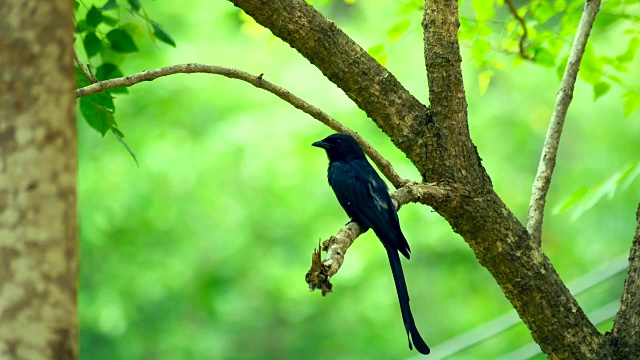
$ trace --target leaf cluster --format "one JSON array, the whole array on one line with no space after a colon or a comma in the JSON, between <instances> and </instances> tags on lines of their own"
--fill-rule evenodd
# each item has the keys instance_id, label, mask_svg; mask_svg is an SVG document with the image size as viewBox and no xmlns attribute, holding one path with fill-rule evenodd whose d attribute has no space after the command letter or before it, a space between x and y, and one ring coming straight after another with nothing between
<instances>
[{"instance_id":1,"label":"leaf cluster","mask_svg":"<svg viewBox=\"0 0 640 360\"><path fill-rule=\"evenodd\" d=\"M77 47L83 49L87 60L86 71L83 64L78 61L75 68L76 88L87 86L94 82L107 80L124 76L120 68L129 55L139 52L140 50L137 44L141 42L146 28L150 38L156 44L160 42L176 47L176 43L168 33L156 22L149 17L139 0L128 0L120 2L116 0L108 0L103 6L76 1L74 6L75 32ZM80 112L89 125L103 136L110 130L135 159L135 155L124 141L124 135L118 128L114 117L115 109L113 94L127 94L128 90L124 88L113 88L100 93L93 94L80 98L79 105Z\"/></svg>"}]
</instances>

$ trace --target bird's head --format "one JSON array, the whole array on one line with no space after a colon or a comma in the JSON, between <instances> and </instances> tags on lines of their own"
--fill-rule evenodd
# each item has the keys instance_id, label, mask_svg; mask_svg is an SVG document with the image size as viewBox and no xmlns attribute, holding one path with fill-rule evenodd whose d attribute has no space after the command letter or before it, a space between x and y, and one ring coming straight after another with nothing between
<instances>
[{"instance_id":1,"label":"bird's head","mask_svg":"<svg viewBox=\"0 0 640 360\"><path fill-rule=\"evenodd\" d=\"M322 148L326 150L329 160L334 161L365 159L365 154L359 145L353 137L347 134L336 134L331 135L320 141L314 142L311 146Z\"/></svg>"}]
</instances>

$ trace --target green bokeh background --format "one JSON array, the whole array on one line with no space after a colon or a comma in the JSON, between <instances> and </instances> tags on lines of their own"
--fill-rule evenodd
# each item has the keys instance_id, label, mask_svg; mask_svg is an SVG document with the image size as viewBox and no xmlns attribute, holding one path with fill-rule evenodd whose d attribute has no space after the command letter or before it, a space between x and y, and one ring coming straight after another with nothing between
<instances>
[{"instance_id":1,"label":"green bokeh background","mask_svg":"<svg viewBox=\"0 0 640 360\"><path fill-rule=\"evenodd\" d=\"M408 348L386 254L373 234L367 233L355 242L334 280L334 294L310 293L304 280L313 248L348 222L326 182L326 155L309 145L333 131L272 95L242 82L213 75L193 74L171 76L130 87L130 95L116 97L116 120L138 158L139 168L113 136L102 138L79 118L81 259L80 300L81 358L92 359L396 359L416 356ZM576 278L628 252L635 227L635 211L640 195L637 181L621 188L574 220L577 206L556 214L551 211L582 187L594 189L616 172L638 161L639 114L624 119L620 87L593 103L592 87L579 79L567 120L544 222L544 247L565 282ZM233 67L263 76L317 106L356 131L388 158L402 177L419 180L416 170L359 108L293 49L246 19L227 1L144 2L149 14L173 36L179 47L156 46L147 38L138 42L141 52L127 60L122 70L126 74L179 63L194 62ZM529 64L497 70L485 95L478 92L478 68L468 60L469 47L462 47L471 134L499 195L523 222L526 216L532 182L560 80L554 70ZM400 213L403 230L412 247L412 259L404 265L417 326L431 348L513 310L494 281L465 243L438 214L424 205L406 205ZM398 21L398 1L319 4L320 9L366 49L385 41L387 29ZM420 101L428 102L418 10L407 33L398 42L387 43L387 66ZM495 359L531 342L527 328L521 324L449 358L454 359ZM620 297L624 273L580 295L578 299L587 313ZM615 36L619 26L592 35L598 49L625 49L624 38ZM624 81L637 85L640 67L632 66ZM498 35L505 23L494 23ZM600 329L609 330L611 322L604 322ZM512 57L500 55L509 64Z\"/></svg>"}]
</instances>

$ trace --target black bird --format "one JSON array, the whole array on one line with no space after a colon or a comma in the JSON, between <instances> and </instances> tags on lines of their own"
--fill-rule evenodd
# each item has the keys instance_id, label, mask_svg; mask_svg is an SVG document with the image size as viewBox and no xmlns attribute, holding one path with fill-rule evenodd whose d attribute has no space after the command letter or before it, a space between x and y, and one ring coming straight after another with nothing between
<instances>
[{"instance_id":1,"label":"black bird","mask_svg":"<svg viewBox=\"0 0 640 360\"><path fill-rule=\"evenodd\" d=\"M406 258L410 259L410 248L401 230L396 210L393 204L386 185L367 160L362 149L352 136L345 134L333 134L320 141L314 142L313 146L325 149L329 159L328 180L340 204L350 218L366 230L371 228L380 240L387 252L399 300L403 320L409 341L409 348L412 349L412 343L421 354L429 354L430 349L421 337L417 329L410 309L408 292L398 252L402 253Z\"/></svg>"}]
</instances>

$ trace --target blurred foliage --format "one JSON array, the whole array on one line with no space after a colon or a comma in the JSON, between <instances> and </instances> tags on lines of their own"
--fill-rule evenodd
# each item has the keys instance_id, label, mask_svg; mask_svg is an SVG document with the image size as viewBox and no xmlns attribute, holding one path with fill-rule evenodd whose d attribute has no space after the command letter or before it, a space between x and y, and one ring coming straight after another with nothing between
<instances>
[{"instance_id":1,"label":"blurred foliage","mask_svg":"<svg viewBox=\"0 0 640 360\"><path fill-rule=\"evenodd\" d=\"M344 266L334 279L334 293L324 297L308 291L304 279L316 242L335 233L347 220L326 182L326 155L309 145L331 131L275 97L238 81L202 74L171 76L128 88L128 95L112 91L88 104L118 112L118 125L136 152L140 164L137 168L115 138L100 139L92 115L78 122L80 154L79 195L81 240L80 315L81 357L87 359L392 359L416 356L408 348L386 255L373 233L362 236L348 252ZM637 181L639 118L628 103L630 84L640 83L640 69L632 42L640 10L628 0L623 7L606 1L593 32L590 52L602 64L587 66L602 72L598 100L594 103L594 75L580 77L567 119L545 220L543 245L563 279L570 281L628 252L635 227L635 211L640 194ZM96 73L118 76L178 63L195 62L234 67L263 76L324 110L364 136L392 162L401 176L418 180L418 172L355 105L301 56L226 1L147 2L133 0L115 3L119 9L105 10L103 3L82 2L77 11L75 24L88 23L76 42L79 57L86 56L83 42L93 31L101 48L87 60L97 69L109 62L115 66ZM471 134L498 193L521 220L525 219L532 182L559 83L556 72L537 61L518 60L517 49L501 45L516 42L521 32L502 2L486 8L465 0L461 6L463 54ZM424 338L433 347L510 311L511 306L487 271L478 264L471 250L449 225L428 207L408 204L399 214L414 256L404 265L416 322ZM415 96L427 103L428 97L423 58L420 3L394 0L369 2L336 0L312 2L366 49L378 48L386 65ZM561 14L537 25L538 18L521 9L532 33L526 51L552 51L554 68L559 69L576 28L563 17L580 16L567 2ZM449 359L494 359L518 349L532 341L525 326L521 324L456 354ZM577 296L587 314L620 298L623 278L621 274ZM106 34L121 28L133 39L136 53L114 51ZM152 38L166 43L153 24L161 24L181 46L175 49L140 40L145 28ZM615 81L619 54L626 66L622 82ZM541 36L546 29L554 32L555 39ZM606 321L599 327L605 331L612 325ZM493 9L495 16L478 14ZM119 50L133 49L123 43Z\"/></svg>"}]
</instances>

